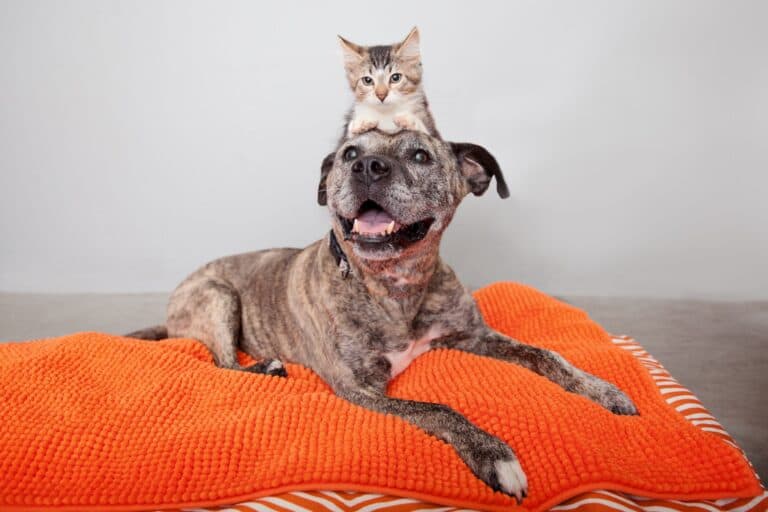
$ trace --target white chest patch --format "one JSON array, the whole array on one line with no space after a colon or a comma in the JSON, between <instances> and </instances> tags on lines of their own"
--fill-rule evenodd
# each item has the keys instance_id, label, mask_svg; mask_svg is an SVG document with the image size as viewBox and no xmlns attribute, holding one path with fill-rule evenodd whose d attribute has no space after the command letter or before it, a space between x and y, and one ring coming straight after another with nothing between
<instances>
[{"instance_id":1,"label":"white chest patch","mask_svg":"<svg viewBox=\"0 0 768 512\"><path fill-rule=\"evenodd\" d=\"M406 127L397 124L395 119L399 119L401 123L405 123L408 129L427 132L427 130L423 123L414 113L418 107L407 100L401 102L377 105L361 104L355 104L352 120L352 124L356 123L361 125L374 124L378 130L392 134L397 133Z\"/></svg>"},{"instance_id":2,"label":"white chest patch","mask_svg":"<svg viewBox=\"0 0 768 512\"><path fill-rule=\"evenodd\" d=\"M439 330L435 327L431 327L424 336L416 340L411 341L403 351L385 353L384 355L391 365L391 379L404 371L414 359L430 350L431 348L431 341L442 336Z\"/></svg>"}]
</instances>

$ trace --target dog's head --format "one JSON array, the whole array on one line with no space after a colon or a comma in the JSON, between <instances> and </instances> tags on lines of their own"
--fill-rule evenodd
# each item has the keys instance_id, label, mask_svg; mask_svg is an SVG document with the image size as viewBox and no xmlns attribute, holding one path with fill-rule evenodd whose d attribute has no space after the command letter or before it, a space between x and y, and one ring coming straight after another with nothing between
<instances>
[{"instance_id":1,"label":"dog's head","mask_svg":"<svg viewBox=\"0 0 768 512\"><path fill-rule=\"evenodd\" d=\"M328 155L322 163L317 202L330 208L334 232L345 248L351 248L357 258L365 260L384 260L397 258L405 252L437 245L461 200L469 193L480 195L487 190L493 177L497 179L497 191L502 198L509 195L505 182L495 158L484 148L473 144L445 142L420 132L404 131L391 135L370 131L344 142L337 151Z\"/></svg>"}]
</instances>

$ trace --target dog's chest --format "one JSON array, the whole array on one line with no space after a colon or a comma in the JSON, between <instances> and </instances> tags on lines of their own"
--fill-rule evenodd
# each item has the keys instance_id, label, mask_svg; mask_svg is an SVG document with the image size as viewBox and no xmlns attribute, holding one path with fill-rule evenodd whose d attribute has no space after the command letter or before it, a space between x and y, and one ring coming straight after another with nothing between
<instances>
[{"instance_id":1,"label":"dog's chest","mask_svg":"<svg viewBox=\"0 0 768 512\"><path fill-rule=\"evenodd\" d=\"M435 327L431 327L425 335L418 339L410 341L404 350L387 352L383 355L390 363L391 367L390 374L390 378L393 378L404 371L414 359L430 350L432 340L441 337L442 335L439 329Z\"/></svg>"}]
</instances>

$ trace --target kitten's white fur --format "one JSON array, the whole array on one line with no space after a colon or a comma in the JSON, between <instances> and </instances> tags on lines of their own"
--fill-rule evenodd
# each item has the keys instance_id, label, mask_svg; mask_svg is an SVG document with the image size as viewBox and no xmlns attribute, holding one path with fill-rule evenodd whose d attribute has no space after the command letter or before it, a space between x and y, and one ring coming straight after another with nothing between
<instances>
[{"instance_id":1,"label":"kitten's white fur","mask_svg":"<svg viewBox=\"0 0 768 512\"><path fill-rule=\"evenodd\" d=\"M421 110L421 97L417 93L406 97L394 98L389 101L377 104L367 103L355 103L352 112L348 128L348 136L352 136L374 128L387 133L393 134L405 129L420 131L429 133L425 124L415 113Z\"/></svg>"},{"instance_id":2,"label":"kitten's white fur","mask_svg":"<svg viewBox=\"0 0 768 512\"><path fill-rule=\"evenodd\" d=\"M390 52L385 65L381 63L384 58L381 54L382 47L361 47L339 36L340 46L344 57L345 67L351 88L356 94L356 100L348 116L345 137L351 137L370 130L377 129L385 133L394 134L402 130L418 131L439 137L421 87L420 40L418 29L415 26L403 41L387 47L386 51ZM371 65L371 50L376 50L376 64ZM393 82L392 77L396 74L401 75L401 79ZM364 85L361 81L364 76L369 81Z\"/></svg>"}]
</instances>

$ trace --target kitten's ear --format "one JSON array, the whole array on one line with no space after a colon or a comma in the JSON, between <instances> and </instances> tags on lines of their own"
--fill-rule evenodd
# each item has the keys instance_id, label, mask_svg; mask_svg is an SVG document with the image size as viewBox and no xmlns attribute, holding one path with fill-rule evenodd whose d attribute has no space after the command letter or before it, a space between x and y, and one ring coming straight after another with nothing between
<instances>
[{"instance_id":1,"label":"kitten's ear","mask_svg":"<svg viewBox=\"0 0 768 512\"><path fill-rule=\"evenodd\" d=\"M450 143L452 149L458 160L461 172L469 184L471 192L477 196L482 195L488 188L493 177L496 177L497 187L497 192L501 198L505 198L509 197L509 192L504 178L498 163L491 153L481 146L468 143Z\"/></svg>"},{"instance_id":2,"label":"kitten's ear","mask_svg":"<svg viewBox=\"0 0 768 512\"><path fill-rule=\"evenodd\" d=\"M343 54L345 66L356 66L363 58L363 54L364 52L362 47L351 42L338 35L338 37Z\"/></svg>"},{"instance_id":3,"label":"kitten's ear","mask_svg":"<svg viewBox=\"0 0 768 512\"><path fill-rule=\"evenodd\" d=\"M323 159L321 166L321 174L320 181L318 186L317 199L319 205L323 206L327 205L327 194L326 183L327 177L331 169L332 169L336 153L332 152Z\"/></svg>"},{"instance_id":4,"label":"kitten's ear","mask_svg":"<svg viewBox=\"0 0 768 512\"><path fill-rule=\"evenodd\" d=\"M405 60L413 59L420 60L420 38L418 28L414 27L402 42L397 44L395 53L401 58Z\"/></svg>"}]
</instances>

